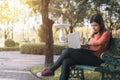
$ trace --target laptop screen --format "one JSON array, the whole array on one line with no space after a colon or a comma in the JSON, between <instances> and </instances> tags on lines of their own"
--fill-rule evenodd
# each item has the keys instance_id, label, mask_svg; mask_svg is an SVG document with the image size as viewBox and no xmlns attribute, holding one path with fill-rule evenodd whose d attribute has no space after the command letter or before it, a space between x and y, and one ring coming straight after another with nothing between
<instances>
[{"instance_id":1,"label":"laptop screen","mask_svg":"<svg viewBox=\"0 0 120 80\"><path fill-rule=\"evenodd\" d=\"M74 32L68 35L68 47L71 48L80 48L80 39L79 32Z\"/></svg>"}]
</instances>

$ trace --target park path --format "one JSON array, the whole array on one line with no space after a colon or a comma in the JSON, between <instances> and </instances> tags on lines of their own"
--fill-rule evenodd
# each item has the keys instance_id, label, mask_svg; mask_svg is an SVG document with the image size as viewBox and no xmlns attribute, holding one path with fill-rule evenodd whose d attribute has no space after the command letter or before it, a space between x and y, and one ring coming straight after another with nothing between
<instances>
[{"instance_id":1,"label":"park path","mask_svg":"<svg viewBox=\"0 0 120 80\"><path fill-rule=\"evenodd\" d=\"M34 55L22 54L18 51L9 51L5 52L7 51L4 51L0 52L0 80L41 80L39 79L30 73L29 68L32 66L42 65L44 64L45 56L43 55ZM56 60L58 56L55 56L55 60Z\"/></svg>"}]
</instances>

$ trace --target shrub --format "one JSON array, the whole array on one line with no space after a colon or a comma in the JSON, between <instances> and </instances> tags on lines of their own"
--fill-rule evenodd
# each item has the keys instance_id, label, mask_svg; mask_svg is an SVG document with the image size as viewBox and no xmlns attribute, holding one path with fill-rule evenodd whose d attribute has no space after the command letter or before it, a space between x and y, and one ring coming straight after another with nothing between
<instances>
[{"instance_id":1,"label":"shrub","mask_svg":"<svg viewBox=\"0 0 120 80\"><path fill-rule=\"evenodd\" d=\"M22 44L20 48L21 53L34 54L43 54L45 46L43 45L45 44L34 44L31 43L27 44Z\"/></svg>"},{"instance_id":2,"label":"shrub","mask_svg":"<svg viewBox=\"0 0 120 80\"><path fill-rule=\"evenodd\" d=\"M2 47L1 46L0 51L19 51L19 47Z\"/></svg>"},{"instance_id":3,"label":"shrub","mask_svg":"<svg viewBox=\"0 0 120 80\"><path fill-rule=\"evenodd\" d=\"M17 42L15 42L15 46L18 47L19 47L19 43Z\"/></svg>"},{"instance_id":4,"label":"shrub","mask_svg":"<svg viewBox=\"0 0 120 80\"><path fill-rule=\"evenodd\" d=\"M45 36L42 24L38 29L38 35L40 42L45 42Z\"/></svg>"},{"instance_id":5,"label":"shrub","mask_svg":"<svg viewBox=\"0 0 120 80\"><path fill-rule=\"evenodd\" d=\"M44 54L45 48L45 44L44 43L42 44L25 44L21 45L20 52L21 50L21 53L34 54ZM61 52L65 47L64 45L54 45L54 49L53 52L55 55L59 55Z\"/></svg>"},{"instance_id":6,"label":"shrub","mask_svg":"<svg viewBox=\"0 0 120 80\"><path fill-rule=\"evenodd\" d=\"M32 43L28 40L25 39L21 42L24 43Z\"/></svg>"},{"instance_id":7,"label":"shrub","mask_svg":"<svg viewBox=\"0 0 120 80\"><path fill-rule=\"evenodd\" d=\"M5 47L15 47L15 43L14 40L10 39L6 39L4 43Z\"/></svg>"},{"instance_id":8,"label":"shrub","mask_svg":"<svg viewBox=\"0 0 120 80\"><path fill-rule=\"evenodd\" d=\"M55 55L60 55L63 49L67 48L66 47L65 45L56 45L58 44L54 45L54 51L53 51Z\"/></svg>"}]
</instances>

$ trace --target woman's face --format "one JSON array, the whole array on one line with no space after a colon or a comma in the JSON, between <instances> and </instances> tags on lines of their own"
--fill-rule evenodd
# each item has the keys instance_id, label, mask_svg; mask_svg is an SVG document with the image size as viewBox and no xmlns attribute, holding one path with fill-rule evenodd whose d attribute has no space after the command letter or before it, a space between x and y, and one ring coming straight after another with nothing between
<instances>
[{"instance_id":1,"label":"woman's face","mask_svg":"<svg viewBox=\"0 0 120 80\"><path fill-rule=\"evenodd\" d=\"M94 22L92 22L91 25L92 28L94 33L96 33L100 31L100 25L98 23Z\"/></svg>"}]
</instances>

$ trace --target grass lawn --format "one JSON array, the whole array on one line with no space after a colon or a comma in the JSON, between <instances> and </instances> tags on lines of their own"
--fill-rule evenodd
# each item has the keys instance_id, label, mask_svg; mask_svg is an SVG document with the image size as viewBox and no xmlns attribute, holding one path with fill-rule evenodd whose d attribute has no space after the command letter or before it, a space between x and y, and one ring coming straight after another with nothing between
<instances>
[{"instance_id":1,"label":"grass lawn","mask_svg":"<svg viewBox=\"0 0 120 80\"><path fill-rule=\"evenodd\" d=\"M89 71L85 71L85 79L88 80L99 80L100 76L100 74L96 72ZM57 71L56 69L55 76L49 77L45 77L41 80L59 80L60 73L61 69L59 68ZM30 68L30 70L33 74L37 74L36 73L43 70L45 68L42 66L34 66ZM68 79L71 80L80 80L78 79Z\"/></svg>"}]
</instances>

